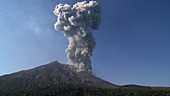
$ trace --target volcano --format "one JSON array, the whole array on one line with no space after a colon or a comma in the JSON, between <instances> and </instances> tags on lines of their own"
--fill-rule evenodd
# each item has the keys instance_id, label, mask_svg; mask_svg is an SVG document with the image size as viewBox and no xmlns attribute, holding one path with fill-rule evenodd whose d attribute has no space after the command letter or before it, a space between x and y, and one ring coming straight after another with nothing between
<instances>
[{"instance_id":1,"label":"volcano","mask_svg":"<svg viewBox=\"0 0 170 96\"><path fill-rule=\"evenodd\" d=\"M118 86L103 80L95 76L88 72L77 72L73 70L72 71L71 65L65 64L60 64L60 63L56 61L48 64L31 69L18 72L12 74L6 75L0 77L0 96L90 96L99 96L108 95L119 94L123 95L127 94L131 96L139 92L147 91L160 90L164 89L168 90L170 88L157 88L141 86L134 85Z\"/></svg>"}]
</instances>

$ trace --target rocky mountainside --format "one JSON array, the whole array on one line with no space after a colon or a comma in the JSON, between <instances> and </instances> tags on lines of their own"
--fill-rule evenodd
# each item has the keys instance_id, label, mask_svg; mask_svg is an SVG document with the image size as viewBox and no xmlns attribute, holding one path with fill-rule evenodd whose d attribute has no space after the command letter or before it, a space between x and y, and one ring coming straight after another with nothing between
<instances>
[{"instance_id":1,"label":"rocky mountainside","mask_svg":"<svg viewBox=\"0 0 170 96\"><path fill-rule=\"evenodd\" d=\"M73 70L70 65L65 64L61 64L56 61L51 63L38 67L28 70L26 70L11 74L2 76L0 76L0 96L101 96L106 95L117 96L112 94L119 94L118 96L123 95L124 96L132 96L137 93L139 92L148 91L146 92L151 91L159 89L160 90L167 90L170 88L156 88L133 85L130 85L120 86L112 84L97 77L87 72L80 72L78 73L74 71Z\"/></svg>"},{"instance_id":2,"label":"rocky mountainside","mask_svg":"<svg viewBox=\"0 0 170 96\"><path fill-rule=\"evenodd\" d=\"M119 87L115 85L98 78L87 72L80 72L78 73L72 70L68 64L61 64L56 61L36 68L11 74L2 76L0 78L0 88L5 88L8 86L13 86L23 88L36 87L40 87L44 86L45 87L50 86L54 86L71 85L83 85L104 88L115 88Z\"/></svg>"}]
</instances>

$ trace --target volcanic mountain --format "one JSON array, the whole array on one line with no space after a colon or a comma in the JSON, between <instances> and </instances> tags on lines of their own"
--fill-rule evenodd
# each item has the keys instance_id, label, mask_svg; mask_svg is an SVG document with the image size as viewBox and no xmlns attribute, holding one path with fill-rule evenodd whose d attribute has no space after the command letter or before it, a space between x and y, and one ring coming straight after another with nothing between
<instances>
[{"instance_id":1,"label":"volcanic mountain","mask_svg":"<svg viewBox=\"0 0 170 96\"><path fill-rule=\"evenodd\" d=\"M154 88L141 86L133 85L120 86L112 84L97 77L88 72L77 72L73 70L72 71L71 65L65 64L61 64L56 61L51 63L38 67L28 70L26 70L11 74L2 76L0 78L0 96L90 96L95 96L112 95L116 96L115 94L123 95L127 94L131 96L137 92L144 91L152 91L153 89ZM163 88L160 88L160 89L164 89ZM168 88L164 88L165 89L167 89Z\"/></svg>"},{"instance_id":2,"label":"volcanic mountain","mask_svg":"<svg viewBox=\"0 0 170 96\"><path fill-rule=\"evenodd\" d=\"M72 71L70 67L68 67L72 65L65 64L61 64L56 61L49 64L38 67L30 70L22 71L18 72L13 74L7 75L0 77L0 87L11 86L13 86L13 84L20 84L14 86L19 86L24 88L28 87L32 87L37 86L37 87L42 85L45 86L54 86L71 85L84 85L98 87L117 87L117 86L103 80L98 78L87 72L80 72L78 73L74 71Z\"/></svg>"}]
</instances>

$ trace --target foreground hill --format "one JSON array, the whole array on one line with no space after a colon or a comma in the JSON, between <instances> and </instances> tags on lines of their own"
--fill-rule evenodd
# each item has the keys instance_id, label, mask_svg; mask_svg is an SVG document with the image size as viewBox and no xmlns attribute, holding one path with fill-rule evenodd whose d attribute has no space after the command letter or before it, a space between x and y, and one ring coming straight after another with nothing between
<instances>
[{"instance_id":1,"label":"foreground hill","mask_svg":"<svg viewBox=\"0 0 170 96\"><path fill-rule=\"evenodd\" d=\"M133 85L118 86L110 83L101 79L96 77L90 73L84 72L80 72L78 73L72 70L70 65L62 64L61 64L56 61L36 68L7 75L1 76L0 79L0 96L108 96L106 95L113 96L131 96L135 95L144 96L151 93L154 94L160 94L157 96L169 96L170 94L169 88L156 88L148 87ZM151 96L153 95L149 95L147 96Z\"/></svg>"}]
</instances>

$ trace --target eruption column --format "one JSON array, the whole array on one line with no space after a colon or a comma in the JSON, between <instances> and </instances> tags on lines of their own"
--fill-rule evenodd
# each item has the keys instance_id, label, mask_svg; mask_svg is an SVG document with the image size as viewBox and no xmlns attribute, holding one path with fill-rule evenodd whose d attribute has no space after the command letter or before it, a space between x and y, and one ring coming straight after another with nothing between
<instances>
[{"instance_id":1,"label":"eruption column","mask_svg":"<svg viewBox=\"0 0 170 96\"><path fill-rule=\"evenodd\" d=\"M64 32L64 36L65 36L68 38L69 42L68 48L66 50L68 59L69 59L70 64L74 65L76 69L77 72L84 71L92 72L90 71L92 70L90 56L91 58L93 50L95 47L96 43L94 38L89 28L94 29L92 30L97 30L101 20L100 16L101 12L101 8L97 1L91 1L88 3L85 1L82 2L77 2L72 8L70 5L66 4L61 4L57 5L54 11L54 14L58 17L57 21L54 25L55 29L59 31Z\"/></svg>"}]
</instances>

